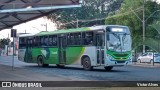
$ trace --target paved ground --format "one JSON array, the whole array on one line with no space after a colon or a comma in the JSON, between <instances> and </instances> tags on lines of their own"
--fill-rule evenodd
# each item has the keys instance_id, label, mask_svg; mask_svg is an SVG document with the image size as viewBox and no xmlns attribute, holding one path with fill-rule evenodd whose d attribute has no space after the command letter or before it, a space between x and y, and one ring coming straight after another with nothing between
<instances>
[{"instance_id":1,"label":"paved ground","mask_svg":"<svg viewBox=\"0 0 160 90\"><path fill-rule=\"evenodd\" d=\"M137 63L133 62L132 66L144 67L148 67L152 68L159 67L160 69L160 63L153 63L155 64L147 63Z\"/></svg>"},{"instance_id":2,"label":"paved ground","mask_svg":"<svg viewBox=\"0 0 160 90\"><path fill-rule=\"evenodd\" d=\"M37 67L37 64L30 64L18 61L16 57L15 58L15 67L13 72L11 67L12 65L12 58L10 57L2 56L4 57L0 57L0 81L87 81L99 80L112 81L160 81L160 69L159 64L155 64L157 65L153 67L152 65L144 64L133 64L133 66L117 67L116 67L111 71L108 72L103 69L103 67L97 68L96 68L92 71L85 71L81 68L83 67L69 66L64 67L66 68L57 68L56 66L52 65L46 68ZM91 88L86 88L80 87L82 88L74 87L56 87L52 88L0 88L0 90L45 90L136 90L134 89L141 90L160 90L160 88L146 87L119 87Z\"/></svg>"},{"instance_id":3,"label":"paved ground","mask_svg":"<svg viewBox=\"0 0 160 90\"><path fill-rule=\"evenodd\" d=\"M160 67L148 67L132 66L116 67L111 71L105 71L103 67L96 68L92 71L86 71L81 67L71 66L67 66L64 68L59 68L53 65L50 66L46 68L38 67L37 64L29 64L22 62L18 61L16 57L15 60L15 67L16 67L13 72L11 68L12 67L6 67L12 65L12 61L11 57L7 57L3 56L5 57L0 57L0 65L1 63L0 69L1 67L0 72L3 72L4 74L5 75L0 74L0 80L37 80L35 81L44 80L56 81L59 80L72 80L79 81L83 80L91 81L96 80L115 81L160 81ZM3 66L6 65L8 66Z\"/></svg>"}]
</instances>

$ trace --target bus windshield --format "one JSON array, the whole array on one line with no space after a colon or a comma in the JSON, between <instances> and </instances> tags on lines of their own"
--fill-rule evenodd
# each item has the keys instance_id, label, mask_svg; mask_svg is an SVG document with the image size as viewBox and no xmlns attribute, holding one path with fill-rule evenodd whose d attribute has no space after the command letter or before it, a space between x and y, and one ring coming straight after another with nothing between
<instances>
[{"instance_id":1,"label":"bus windshield","mask_svg":"<svg viewBox=\"0 0 160 90\"><path fill-rule=\"evenodd\" d=\"M110 38L106 40L108 40L107 43L107 48L110 50L120 52L124 52L132 50L131 49L131 39L130 34L122 33L117 33L111 32L113 33L108 33L107 39L108 38Z\"/></svg>"}]
</instances>

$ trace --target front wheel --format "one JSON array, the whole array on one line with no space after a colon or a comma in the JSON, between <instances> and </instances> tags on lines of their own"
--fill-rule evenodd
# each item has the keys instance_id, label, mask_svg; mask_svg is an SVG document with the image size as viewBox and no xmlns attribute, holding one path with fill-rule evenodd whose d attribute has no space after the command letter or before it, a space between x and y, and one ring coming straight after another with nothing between
<instances>
[{"instance_id":1,"label":"front wheel","mask_svg":"<svg viewBox=\"0 0 160 90\"><path fill-rule=\"evenodd\" d=\"M138 63L141 63L141 61L142 60L138 59Z\"/></svg>"},{"instance_id":2,"label":"front wheel","mask_svg":"<svg viewBox=\"0 0 160 90\"><path fill-rule=\"evenodd\" d=\"M106 66L105 68L104 66L105 70L109 71L113 69L113 66Z\"/></svg>"},{"instance_id":3,"label":"front wheel","mask_svg":"<svg viewBox=\"0 0 160 90\"><path fill-rule=\"evenodd\" d=\"M92 70L93 69L93 65L92 67L91 64L89 57L85 57L83 60L83 66L84 70Z\"/></svg>"}]
</instances>

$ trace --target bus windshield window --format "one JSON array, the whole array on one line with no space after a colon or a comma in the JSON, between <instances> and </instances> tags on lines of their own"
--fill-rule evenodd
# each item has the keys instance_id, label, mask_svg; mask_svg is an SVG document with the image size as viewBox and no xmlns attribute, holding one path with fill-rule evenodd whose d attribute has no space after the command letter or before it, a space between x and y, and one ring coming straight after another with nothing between
<instances>
[{"instance_id":1,"label":"bus windshield window","mask_svg":"<svg viewBox=\"0 0 160 90\"><path fill-rule=\"evenodd\" d=\"M132 50L131 49L131 38L129 34L123 33L109 33L109 38L108 36L109 40L108 38L108 44L107 45L109 50L117 51L120 52L124 52Z\"/></svg>"}]
</instances>

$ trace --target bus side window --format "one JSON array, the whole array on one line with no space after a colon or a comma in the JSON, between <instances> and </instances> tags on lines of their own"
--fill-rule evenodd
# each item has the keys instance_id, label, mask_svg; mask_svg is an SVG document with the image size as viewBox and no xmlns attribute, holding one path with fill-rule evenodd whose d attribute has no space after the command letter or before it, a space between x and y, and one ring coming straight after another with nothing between
<instances>
[{"instance_id":1,"label":"bus side window","mask_svg":"<svg viewBox=\"0 0 160 90\"><path fill-rule=\"evenodd\" d=\"M26 38L24 36L23 38L19 38L19 46L20 50L21 48L25 48L26 46Z\"/></svg>"},{"instance_id":2,"label":"bus side window","mask_svg":"<svg viewBox=\"0 0 160 90\"><path fill-rule=\"evenodd\" d=\"M32 39L28 38L27 42L28 40L28 47L32 47L33 43L32 44Z\"/></svg>"},{"instance_id":3,"label":"bus side window","mask_svg":"<svg viewBox=\"0 0 160 90\"><path fill-rule=\"evenodd\" d=\"M30 47L33 47L34 46L33 41L33 39L30 39Z\"/></svg>"},{"instance_id":4,"label":"bus side window","mask_svg":"<svg viewBox=\"0 0 160 90\"><path fill-rule=\"evenodd\" d=\"M76 45L81 45L81 33L76 33L75 35L75 39Z\"/></svg>"},{"instance_id":5,"label":"bus side window","mask_svg":"<svg viewBox=\"0 0 160 90\"><path fill-rule=\"evenodd\" d=\"M44 37L42 35L40 38L40 46L44 46Z\"/></svg>"},{"instance_id":6,"label":"bus side window","mask_svg":"<svg viewBox=\"0 0 160 90\"><path fill-rule=\"evenodd\" d=\"M94 36L93 32L86 32L85 39L85 45L93 45L94 44L93 41L93 36Z\"/></svg>"},{"instance_id":7,"label":"bus side window","mask_svg":"<svg viewBox=\"0 0 160 90\"><path fill-rule=\"evenodd\" d=\"M37 43L36 46L39 47L40 43L40 37L37 36L36 39Z\"/></svg>"},{"instance_id":8,"label":"bus side window","mask_svg":"<svg viewBox=\"0 0 160 90\"><path fill-rule=\"evenodd\" d=\"M48 40L48 36L44 36L44 46L48 46L48 42L49 44Z\"/></svg>"},{"instance_id":9,"label":"bus side window","mask_svg":"<svg viewBox=\"0 0 160 90\"><path fill-rule=\"evenodd\" d=\"M74 36L74 34L72 32L70 35L70 44L68 45L75 45Z\"/></svg>"},{"instance_id":10,"label":"bus side window","mask_svg":"<svg viewBox=\"0 0 160 90\"><path fill-rule=\"evenodd\" d=\"M57 46L57 35L54 35L52 39L53 40L52 43L53 41L53 46Z\"/></svg>"},{"instance_id":11,"label":"bus side window","mask_svg":"<svg viewBox=\"0 0 160 90\"><path fill-rule=\"evenodd\" d=\"M67 44L69 47L70 43L70 34L67 34Z\"/></svg>"},{"instance_id":12,"label":"bus side window","mask_svg":"<svg viewBox=\"0 0 160 90\"><path fill-rule=\"evenodd\" d=\"M85 32L82 32L81 43L83 45L85 45Z\"/></svg>"},{"instance_id":13,"label":"bus side window","mask_svg":"<svg viewBox=\"0 0 160 90\"><path fill-rule=\"evenodd\" d=\"M53 42L52 37L52 36L49 36L48 43L49 46L52 46L53 45L52 40Z\"/></svg>"},{"instance_id":14,"label":"bus side window","mask_svg":"<svg viewBox=\"0 0 160 90\"><path fill-rule=\"evenodd\" d=\"M33 42L33 47L37 47L38 45L38 37L34 37Z\"/></svg>"}]
</instances>

